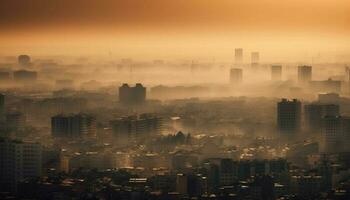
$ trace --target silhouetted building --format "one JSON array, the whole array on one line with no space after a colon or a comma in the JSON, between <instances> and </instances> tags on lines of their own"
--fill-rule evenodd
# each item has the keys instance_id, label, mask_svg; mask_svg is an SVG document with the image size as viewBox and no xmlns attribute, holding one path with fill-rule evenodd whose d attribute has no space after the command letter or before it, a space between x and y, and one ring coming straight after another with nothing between
<instances>
[{"instance_id":1,"label":"silhouetted building","mask_svg":"<svg viewBox=\"0 0 350 200\"><path fill-rule=\"evenodd\" d=\"M146 98L146 88L141 85L143 84L137 83L135 87L131 87L127 84L123 84L120 88L119 86L119 102L120 102L127 105L132 105L141 104L145 102Z\"/></svg>"},{"instance_id":2,"label":"silhouetted building","mask_svg":"<svg viewBox=\"0 0 350 200\"><path fill-rule=\"evenodd\" d=\"M318 96L318 101L323 104L338 104L340 100L340 95L337 93L319 93Z\"/></svg>"},{"instance_id":3,"label":"silhouetted building","mask_svg":"<svg viewBox=\"0 0 350 200\"><path fill-rule=\"evenodd\" d=\"M274 81L278 81L282 80L282 66L280 65L272 65L271 68L271 80Z\"/></svg>"},{"instance_id":4,"label":"silhouetted building","mask_svg":"<svg viewBox=\"0 0 350 200\"><path fill-rule=\"evenodd\" d=\"M16 192L17 187L17 183L26 179L27 178L38 178L41 176L42 160L42 149L40 144L34 143L30 143L18 141L11 141L2 139L0 142L0 191Z\"/></svg>"},{"instance_id":5,"label":"silhouetted building","mask_svg":"<svg viewBox=\"0 0 350 200\"><path fill-rule=\"evenodd\" d=\"M73 89L74 87L74 81L70 79L65 79L61 80L56 80L56 88L59 89Z\"/></svg>"},{"instance_id":6,"label":"silhouetted building","mask_svg":"<svg viewBox=\"0 0 350 200\"><path fill-rule=\"evenodd\" d=\"M323 119L325 116L338 116L339 114L339 105L331 104L326 104L312 103L314 104L309 104L304 106L305 112L305 119L307 128L311 131L315 131L317 132L321 130L322 129L322 125Z\"/></svg>"},{"instance_id":7,"label":"silhouetted building","mask_svg":"<svg viewBox=\"0 0 350 200\"><path fill-rule=\"evenodd\" d=\"M312 67L310 66L298 66L298 81L301 83L307 83L312 80Z\"/></svg>"},{"instance_id":8,"label":"silhouetted building","mask_svg":"<svg viewBox=\"0 0 350 200\"><path fill-rule=\"evenodd\" d=\"M327 79L329 80L319 81L310 81L310 89L311 89L316 92L333 92L337 93L341 92L341 81L331 80L333 79Z\"/></svg>"},{"instance_id":9,"label":"silhouetted building","mask_svg":"<svg viewBox=\"0 0 350 200\"><path fill-rule=\"evenodd\" d=\"M323 122L323 127L324 147L324 151L327 153L331 153L350 152L350 117L338 116L325 116Z\"/></svg>"},{"instance_id":10,"label":"silhouetted building","mask_svg":"<svg viewBox=\"0 0 350 200\"><path fill-rule=\"evenodd\" d=\"M143 114L139 116L130 116L117 119L110 122L113 132L114 136L119 137L135 138L139 136L143 136L152 134L156 135L161 133L162 123L162 118L149 114Z\"/></svg>"},{"instance_id":11,"label":"silhouetted building","mask_svg":"<svg viewBox=\"0 0 350 200\"><path fill-rule=\"evenodd\" d=\"M278 128L281 134L285 135L289 135L294 134L299 132L301 128L301 102L296 99L294 99L290 101L286 99L282 99L282 101L278 102L277 109L277 120Z\"/></svg>"},{"instance_id":12,"label":"silhouetted building","mask_svg":"<svg viewBox=\"0 0 350 200\"><path fill-rule=\"evenodd\" d=\"M242 64L243 62L243 49L241 48L236 48L235 51L235 64Z\"/></svg>"},{"instance_id":13,"label":"silhouetted building","mask_svg":"<svg viewBox=\"0 0 350 200\"><path fill-rule=\"evenodd\" d=\"M26 55L22 55L18 56L18 64L23 67L28 67L30 64L30 60L31 62L30 56Z\"/></svg>"},{"instance_id":14,"label":"silhouetted building","mask_svg":"<svg viewBox=\"0 0 350 200\"><path fill-rule=\"evenodd\" d=\"M60 137L64 138L65 137L69 138L88 137L95 137L96 135L96 121L95 117L85 114L83 114L79 113L81 114L61 115L63 114L57 115L51 118L51 127L52 135L55 137Z\"/></svg>"},{"instance_id":15,"label":"silhouetted building","mask_svg":"<svg viewBox=\"0 0 350 200\"><path fill-rule=\"evenodd\" d=\"M259 52L252 52L251 55L251 63L259 63L259 61L260 57Z\"/></svg>"},{"instance_id":16,"label":"silhouetted building","mask_svg":"<svg viewBox=\"0 0 350 200\"><path fill-rule=\"evenodd\" d=\"M8 81L10 80L10 72L7 72L4 71L0 72L0 81L5 81L3 82Z\"/></svg>"},{"instance_id":17,"label":"silhouetted building","mask_svg":"<svg viewBox=\"0 0 350 200\"><path fill-rule=\"evenodd\" d=\"M1 93L0 94L0 115L1 117L0 118L4 118L3 117L5 113L5 95Z\"/></svg>"},{"instance_id":18,"label":"silhouetted building","mask_svg":"<svg viewBox=\"0 0 350 200\"><path fill-rule=\"evenodd\" d=\"M235 68L231 68L230 73L230 83L233 84L238 84L242 83L242 69Z\"/></svg>"},{"instance_id":19,"label":"silhouetted building","mask_svg":"<svg viewBox=\"0 0 350 200\"><path fill-rule=\"evenodd\" d=\"M29 82L36 81L37 79L37 72L33 71L23 70L18 70L13 73L14 79L15 81L24 82Z\"/></svg>"},{"instance_id":20,"label":"silhouetted building","mask_svg":"<svg viewBox=\"0 0 350 200\"><path fill-rule=\"evenodd\" d=\"M26 119L25 115L19 112L10 112L6 114L6 126L11 129L14 130L19 130L24 128L25 127Z\"/></svg>"}]
</instances>

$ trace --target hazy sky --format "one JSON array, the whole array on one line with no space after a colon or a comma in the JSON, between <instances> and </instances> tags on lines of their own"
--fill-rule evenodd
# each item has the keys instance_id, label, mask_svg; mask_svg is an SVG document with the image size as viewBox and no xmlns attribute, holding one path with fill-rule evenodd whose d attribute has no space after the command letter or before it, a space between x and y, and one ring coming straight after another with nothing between
<instances>
[{"instance_id":1,"label":"hazy sky","mask_svg":"<svg viewBox=\"0 0 350 200\"><path fill-rule=\"evenodd\" d=\"M140 49L140 55L151 44L155 53L159 50L174 51L194 51L205 48L219 48L223 50L240 46L250 48L266 48L270 45L272 49L278 49L286 45L287 50L301 45L311 46L321 51L329 49L334 50L345 50L349 44L350 22L350 0L345 0L0 0L0 41L6 48L19 51L30 48L34 51L39 52L48 47L57 47L57 51L62 53L66 47L72 47L78 51L83 49L87 53L91 53L98 49L109 48L115 49L122 48L127 51L136 52Z\"/></svg>"}]
</instances>

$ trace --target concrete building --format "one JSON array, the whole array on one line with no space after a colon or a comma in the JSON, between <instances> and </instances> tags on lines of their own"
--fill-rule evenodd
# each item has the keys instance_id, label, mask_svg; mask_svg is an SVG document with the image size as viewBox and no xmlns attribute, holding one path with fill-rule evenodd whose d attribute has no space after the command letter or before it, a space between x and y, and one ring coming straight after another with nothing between
<instances>
[{"instance_id":1,"label":"concrete building","mask_svg":"<svg viewBox=\"0 0 350 200\"><path fill-rule=\"evenodd\" d=\"M316 92L323 92L336 93L340 93L341 91L341 81L334 80L330 79L326 80L320 81L310 81L310 89Z\"/></svg>"},{"instance_id":2,"label":"concrete building","mask_svg":"<svg viewBox=\"0 0 350 200\"><path fill-rule=\"evenodd\" d=\"M26 119L25 115L19 112L10 112L6 114L6 125L9 129L14 130L19 130L24 128L25 127Z\"/></svg>"},{"instance_id":3,"label":"concrete building","mask_svg":"<svg viewBox=\"0 0 350 200\"><path fill-rule=\"evenodd\" d=\"M278 102L277 107L277 120L278 128L281 134L284 135L293 135L299 132L301 128L301 102L296 99L294 99L290 101L286 99L282 99L282 101Z\"/></svg>"},{"instance_id":4,"label":"concrete building","mask_svg":"<svg viewBox=\"0 0 350 200\"><path fill-rule=\"evenodd\" d=\"M40 177L42 172L42 148L40 144L36 143L32 143L17 141L13 141L2 139L0 142L0 191L16 192L18 182L23 180L27 178L31 178Z\"/></svg>"},{"instance_id":5,"label":"concrete building","mask_svg":"<svg viewBox=\"0 0 350 200\"><path fill-rule=\"evenodd\" d=\"M312 80L312 67L310 66L298 66L298 82L303 84L307 83Z\"/></svg>"},{"instance_id":6,"label":"concrete building","mask_svg":"<svg viewBox=\"0 0 350 200\"><path fill-rule=\"evenodd\" d=\"M325 116L323 122L323 131L324 152L329 153L335 153L350 152L350 117L340 116Z\"/></svg>"},{"instance_id":7,"label":"concrete building","mask_svg":"<svg viewBox=\"0 0 350 200\"><path fill-rule=\"evenodd\" d=\"M233 84L238 84L242 83L243 73L242 71L244 70L236 68L231 68L230 73L230 83Z\"/></svg>"},{"instance_id":8,"label":"concrete building","mask_svg":"<svg viewBox=\"0 0 350 200\"><path fill-rule=\"evenodd\" d=\"M274 81L278 81L282 80L282 66L280 65L272 65L271 68L271 80Z\"/></svg>"},{"instance_id":9,"label":"concrete building","mask_svg":"<svg viewBox=\"0 0 350 200\"><path fill-rule=\"evenodd\" d=\"M26 55L19 55L18 58L18 64L22 67L28 67L30 64L31 59L30 56Z\"/></svg>"},{"instance_id":10,"label":"concrete building","mask_svg":"<svg viewBox=\"0 0 350 200\"><path fill-rule=\"evenodd\" d=\"M149 114L143 114L139 116L132 116L124 117L114 120L113 120L109 123L111 124L114 136L118 137L135 138L141 136L143 136L153 134L160 134L162 129L162 118L160 117Z\"/></svg>"},{"instance_id":11,"label":"concrete building","mask_svg":"<svg viewBox=\"0 0 350 200\"><path fill-rule=\"evenodd\" d=\"M259 63L260 57L259 52L252 52L251 55L251 63Z\"/></svg>"},{"instance_id":12,"label":"concrete building","mask_svg":"<svg viewBox=\"0 0 350 200\"><path fill-rule=\"evenodd\" d=\"M95 137L96 135L96 121L95 117L85 114L79 113L81 114L62 115L64 114L57 115L52 117L51 120L51 128L52 134L54 137L71 138L88 137L86 138Z\"/></svg>"},{"instance_id":13,"label":"concrete building","mask_svg":"<svg viewBox=\"0 0 350 200\"><path fill-rule=\"evenodd\" d=\"M119 88L119 102L126 105L135 105L144 103L146 99L146 88L141 85L143 84L139 83L138 83L134 86L136 87L131 87L127 84L125 83L120 87Z\"/></svg>"},{"instance_id":14,"label":"concrete building","mask_svg":"<svg viewBox=\"0 0 350 200\"><path fill-rule=\"evenodd\" d=\"M35 71L22 70L18 70L13 73L14 80L20 82L32 82L37 80L37 72Z\"/></svg>"},{"instance_id":15,"label":"concrete building","mask_svg":"<svg viewBox=\"0 0 350 200\"><path fill-rule=\"evenodd\" d=\"M239 65L243 63L243 49L241 48L236 48L235 51L235 64Z\"/></svg>"},{"instance_id":16,"label":"concrete building","mask_svg":"<svg viewBox=\"0 0 350 200\"><path fill-rule=\"evenodd\" d=\"M323 104L338 104L340 100L340 95L337 93L319 93L318 96L318 101Z\"/></svg>"},{"instance_id":17,"label":"concrete building","mask_svg":"<svg viewBox=\"0 0 350 200\"><path fill-rule=\"evenodd\" d=\"M332 104L328 104L312 103L314 104L309 104L304 106L305 114L305 120L307 129L310 131L320 132L322 130L322 126L323 118L326 116L338 116L339 114L339 105Z\"/></svg>"}]
</instances>

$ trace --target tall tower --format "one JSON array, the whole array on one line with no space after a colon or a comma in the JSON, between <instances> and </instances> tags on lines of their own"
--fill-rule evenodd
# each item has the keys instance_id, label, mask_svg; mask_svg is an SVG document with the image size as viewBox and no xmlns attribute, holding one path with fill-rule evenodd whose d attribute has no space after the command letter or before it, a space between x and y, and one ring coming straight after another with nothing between
<instances>
[{"instance_id":1,"label":"tall tower","mask_svg":"<svg viewBox=\"0 0 350 200\"><path fill-rule=\"evenodd\" d=\"M280 65L272 65L271 68L271 80L274 81L278 81L282 80L282 66Z\"/></svg>"},{"instance_id":2,"label":"tall tower","mask_svg":"<svg viewBox=\"0 0 350 200\"><path fill-rule=\"evenodd\" d=\"M239 65L243 63L243 49L241 48L236 48L235 51L235 64L238 65Z\"/></svg>"},{"instance_id":3,"label":"tall tower","mask_svg":"<svg viewBox=\"0 0 350 200\"><path fill-rule=\"evenodd\" d=\"M301 127L301 102L296 99L291 100L291 101L286 99L282 99L282 101L278 102L277 107L277 122L280 133L286 136L290 135L289 136L297 134L300 131Z\"/></svg>"},{"instance_id":4,"label":"tall tower","mask_svg":"<svg viewBox=\"0 0 350 200\"><path fill-rule=\"evenodd\" d=\"M299 83L306 83L312 80L312 66L298 66L298 79Z\"/></svg>"}]
</instances>

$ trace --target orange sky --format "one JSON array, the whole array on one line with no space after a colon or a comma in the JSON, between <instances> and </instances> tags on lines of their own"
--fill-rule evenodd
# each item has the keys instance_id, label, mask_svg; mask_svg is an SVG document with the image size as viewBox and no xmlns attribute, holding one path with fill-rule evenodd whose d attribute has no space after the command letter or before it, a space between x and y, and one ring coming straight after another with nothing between
<instances>
[{"instance_id":1,"label":"orange sky","mask_svg":"<svg viewBox=\"0 0 350 200\"><path fill-rule=\"evenodd\" d=\"M264 48L271 44L276 48L284 42L297 45L312 45L322 49L345 49L349 41L350 25L350 0L345 0L1 0L0 7L0 41L4 47L20 50L25 49L38 49L50 46L56 46L62 49L68 46L83 49L88 46L92 48L97 46L105 48L122 47L131 51L140 47L144 48L153 43L156 49L176 50L188 44L191 52L191 46L233 48L238 45L254 48L260 47ZM295 39L295 43L290 41Z\"/></svg>"}]
</instances>

